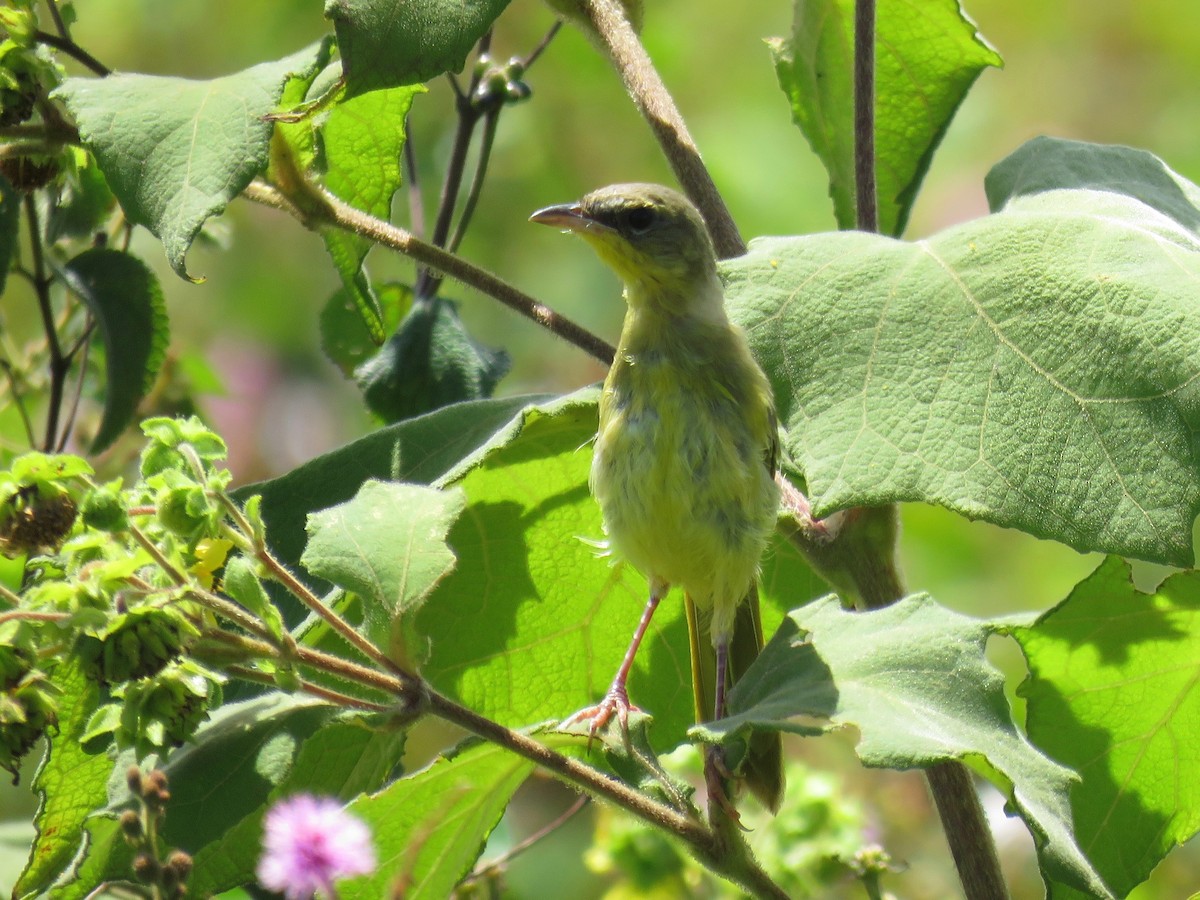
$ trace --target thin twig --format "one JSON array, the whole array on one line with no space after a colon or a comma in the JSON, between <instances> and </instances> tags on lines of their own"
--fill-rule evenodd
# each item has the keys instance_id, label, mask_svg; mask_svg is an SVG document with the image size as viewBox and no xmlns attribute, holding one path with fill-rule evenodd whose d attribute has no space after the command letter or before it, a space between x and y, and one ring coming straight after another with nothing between
<instances>
[{"instance_id":1,"label":"thin twig","mask_svg":"<svg viewBox=\"0 0 1200 900\"><path fill-rule=\"evenodd\" d=\"M104 77L113 71L69 38L39 30L34 33L35 41L55 48L69 55L97 75Z\"/></svg>"},{"instance_id":2,"label":"thin twig","mask_svg":"<svg viewBox=\"0 0 1200 900\"><path fill-rule=\"evenodd\" d=\"M15 374L14 368L8 358L0 359L0 365L4 370L10 386L10 394L21 418L25 429L29 447L35 446L36 440L32 422L28 414Z\"/></svg>"},{"instance_id":3,"label":"thin twig","mask_svg":"<svg viewBox=\"0 0 1200 900\"><path fill-rule=\"evenodd\" d=\"M96 320L89 315L88 324L74 347L67 353L67 357L72 360L78 352L83 351L77 367L77 377L74 392L55 452L62 453L72 430L80 407L83 387L86 378L88 358L91 344L90 340L95 328Z\"/></svg>"},{"instance_id":4,"label":"thin twig","mask_svg":"<svg viewBox=\"0 0 1200 900\"><path fill-rule=\"evenodd\" d=\"M404 176L407 186L407 192L411 229L416 236L423 239L425 235L425 219L423 198L420 184L419 175L412 135L410 117L406 115L405 124L405 138L403 152Z\"/></svg>"},{"instance_id":5,"label":"thin twig","mask_svg":"<svg viewBox=\"0 0 1200 900\"><path fill-rule=\"evenodd\" d=\"M523 68L527 70L544 52L561 29L563 25L563 20L558 18L547 32L539 43L523 61Z\"/></svg>"},{"instance_id":6,"label":"thin twig","mask_svg":"<svg viewBox=\"0 0 1200 900\"><path fill-rule=\"evenodd\" d=\"M683 190L701 212L712 236L718 257L724 259L743 255L747 248L732 217L701 158L698 148L671 96L617 0L582 0L582 11L611 60L636 106L651 128Z\"/></svg>"},{"instance_id":7,"label":"thin twig","mask_svg":"<svg viewBox=\"0 0 1200 900\"><path fill-rule=\"evenodd\" d=\"M482 188L497 129L501 107L496 106L488 109L484 116L484 124L475 169L463 207L453 233L445 247L451 253L457 252L475 210Z\"/></svg>"},{"instance_id":8,"label":"thin twig","mask_svg":"<svg viewBox=\"0 0 1200 900\"><path fill-rule=\"evenodd\" d=\"M854 157L857 229L874 233L879 231L875 156L875 127L874 123L875 85L875 0L856 0L855 7L854 58Z\"/></svg>"},{"instance_id":9,"label":"thin twig","mask_svg":"<svg viewBox=\"0 0 1200 900\"><path fill-rule=\"evenodd\" d=\"M357 210L322 189L312 188L324 207L318 212L324 223L359 234L405 255L497 300L606 364L611 364L615 351L612 346L587 330L494 275L417 238L410 232ZM303 211L273 187L256 180L248 186L243 195L252 200L285 211L311 226L315 211Z\"/></svg>"},{"instance_id":10,"label":"thin twig","mask_svg":"<svg viewBox=\"0 0 1200 900\"><path fill-rule=\"evenodd\" d=\"M64 356L55 324L49 289L52 281L46 272L40 225L33 195L27 195L24 201L33 267L32 278L46 338L49 357L50 381L47 406L47 418L42 448L46 452L52 452L57 443L58 429L66 373L69 368L69 361Z\"/></svg>"},{"instance_id":11,"label":"thin twig","mask_svg":"<svg viewBox=\"0 0 1200 900\"><path fill-rule=\"evenodd\" d=\"M556 818L522 840L494 859L482 864L463 881L464 884L480 880L490 873L498 872L514 859L534 846L568 822L591 802L590 795L580 794L570 806Z\"/></svg>"},{"instance_id":12,"label":"thin twig","mask_svg":"<svg viewBox=\"0 0 1200 900\"><path fill-rule=\"evenodd\" d=\"M389 713L394 711L394 706L369 701L325 687L304 679L299 679L299 690L335 705L378 713ZM276 680L269 674L249 667L238 665L228 665L222 670L227 674L246 681L273 687L278 687Z\"/></svg>"}]
</instances>

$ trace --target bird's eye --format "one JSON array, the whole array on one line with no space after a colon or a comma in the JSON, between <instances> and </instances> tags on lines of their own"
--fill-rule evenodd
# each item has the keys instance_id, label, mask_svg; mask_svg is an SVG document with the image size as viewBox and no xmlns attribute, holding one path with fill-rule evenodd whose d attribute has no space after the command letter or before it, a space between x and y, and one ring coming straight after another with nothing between
<instances>
[{"instance_id":1,"label":"bird's eye","mask_svg":"<svg viewBox=\"0 0 1200 900\"><path fill-rule=\"evenodd\" d=\"M632 208L625 213L625 224L629 232L634 235L641 235L649 231L655 221L655 214L652 208L643 206Z\"/></svg>"}]
</instances>

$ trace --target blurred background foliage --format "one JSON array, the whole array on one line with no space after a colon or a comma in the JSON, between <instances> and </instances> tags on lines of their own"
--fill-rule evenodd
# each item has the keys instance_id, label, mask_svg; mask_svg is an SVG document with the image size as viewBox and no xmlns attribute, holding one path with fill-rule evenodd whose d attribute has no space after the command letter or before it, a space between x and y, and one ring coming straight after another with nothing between
<instances>
[{"instance_id":1,"label":"blurred background foliage","mask_svg":"<svg viewBox=\"0 0 1200 900\"><path fill-rule=\"evenodd\" d=\"M1200 181L1200 52L1200 19L1169 0L1061 0L973 0L966 9L1006 61L1006 69L985 71L962 107L930 169L907 231L911 240L986 213L982 178L993 163L1039 133L1147 148L1192 181ZM160 274L170 312L173 360L195 388L201 411L227 439L237 483L276 475L373 427L355 388L320 351L316 316L340 283L318 239L279 213L237 201L212 230L219 240L198 243L189 254L189 269L207 280L195 286L173 276L155 239L140 231L133 247ZM534 97L504 112L479 209L461 252L613 342L624 310L615 278L581 245L525 223L530 211L617 180L671 181L657 147L606 64L579 33L567 27L525 77ZM790 31L791 5L781 1L730 5L720 0L648 0L643 40L678 102L744 236L806 233L834 227L823 170L794 126L762 39ZM79 3L75 40L114 70L208 78L284 56L329 31L316 0L248 4L234 0L88 0ZM946 604L980 616L1048 607L1099 562L1068 549L924 507L904 510L903 558L911 590L927 590ZM864 811L869 830L907 869L884 882L899 897L946 898L958 890L921 781L905 774L866 771L854 765L847 736L791 743L793 754L815 768L828 768ZM508 350L515 364L498 392L568 391L604 375L598 363L485 298L450 283L442 293L460 302L462 317L477 340ZM508 896L571 891L579 898L604 895L607 879L590 877L578 861L591 839L590 813L511 864ZM431 217L454 122L450 90L437 81L413 106L410 128ZM554 20L540 0L514 0L497 27L492 56L527 55ZM1029 839L1020 825L1005 820L995 792L989 800L1014 898L1041 896ZM495 842L515 841L545 824L570 798L557 785L538 781L520 795ZM1200 854L1188 847L1172 856L1135 898L1181 898L1200 887ZM15 278L3 300L4 324L16 335L36 329L36 306ZM376 250L367 260L373 280L411 282L414 268L405 259ZM0 809L27 822L33 800L25 789L0 794ZM7 416L0 425L0 448L23 450L23 434ZM8 859L28 836L0 828L0 854ZM1016 649L1000 645L995 657L1020 678ZM402 189L395 202L395 221L408 223L407 198ZM862 896L847 879L845 896Z\"/></svg>"}]
</instances>

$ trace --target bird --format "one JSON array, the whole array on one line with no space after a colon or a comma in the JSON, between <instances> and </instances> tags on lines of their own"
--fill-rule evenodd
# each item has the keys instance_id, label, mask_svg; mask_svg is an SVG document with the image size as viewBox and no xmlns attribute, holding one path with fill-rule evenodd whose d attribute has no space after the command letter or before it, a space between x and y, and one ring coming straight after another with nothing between
<instances>
[{"instance_id":1,"label":"bird","mask_svg":"<svg viewBox=\"0 0 1200 900\"><path fill-rule=\"evenodd\" d=\"M531 215L532 222L554 226L583 238L623 282L626 308L619 344L603 385L589 486L600 508L609 551L648 578L648 599L629 648L602 702L571 718L591 718L592 735L615 716L626 733L631 707L626 680L655 610L673 585L684 590L692 649L693 688L698 722L724 717L728 689L761 651L763 638L756 585L761 560L776 523L780 494L774 478L780 452L772 386L752 355L744 332L728 319L712 241L697 207L675 190L654 184L630 183L599 188L574 203L546 207ZM740 772L750 790L774 812L783 793L782 751L779 733L754 732ZM706 781L724 807L729 803L721 785L729 773L720 757L706 756Z\"/></svg>"}]
</instances>

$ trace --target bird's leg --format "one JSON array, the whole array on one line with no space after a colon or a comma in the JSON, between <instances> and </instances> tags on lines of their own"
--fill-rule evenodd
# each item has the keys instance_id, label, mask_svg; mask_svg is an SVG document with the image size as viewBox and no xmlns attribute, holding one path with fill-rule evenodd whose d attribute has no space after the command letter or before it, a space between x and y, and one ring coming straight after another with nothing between
<instances>
[{"instance_id":1,"label":"bird's leg","mask_svg":"<svg viewBox=\"0 0 1200 900\"><path fill-rule=\"evenodd\" d=\"M716 803L734 823L740 822L740 816L729 797L726 784L733 776L725 761L723 751L719 746L710 745L705 748L704 759L704 776L710 804ZM716 681L713 720L720 720L725 716L726 685L729 655L729 635L715 640L716 660Z\"/></svg>"},{"instance_id":2,"label":"bird's leg","mask_svg":"<svg viewBox=\"0 0 1200 900\"><path fill-rule=\"evenodd\" d=\"M589 734L593 736L616 714L622 733L628 732L628 715L631 709L636 709L629 701L626 684L638 649L644 637L656 609L670 585L658 579L651 579L649 598L621 664L603 700L597 705L580 711L567 720L567 725L591 719Z\"/></svg>"}]
</instances>

